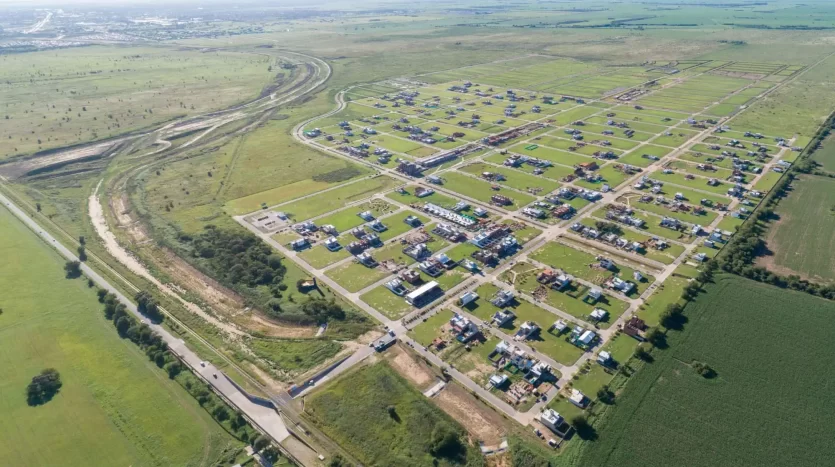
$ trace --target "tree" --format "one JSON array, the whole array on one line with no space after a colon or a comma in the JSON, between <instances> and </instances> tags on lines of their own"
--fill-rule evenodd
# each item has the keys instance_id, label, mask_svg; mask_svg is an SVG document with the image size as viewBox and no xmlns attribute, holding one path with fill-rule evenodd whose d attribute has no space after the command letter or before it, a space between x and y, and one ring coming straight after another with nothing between
<instances>
[{"instance_id":1,"label":"tree","mask_svg":"<svg viewBox=\"0 0 835 467\"><path fill-rule=\"evenodd\" d=\"M661 330L656 327L652 327L647 331L646 336L646 340L652 344L656 347L663 346L665 339L665 335Z\"/></svg>"},{"instance_id":2,"label":"tree","mask_svg":"<svg viewBox=\"0 0 835 467\"><path fill-rule=\"evenodd\" d=\"M41 212L42 208L41 203L37 202L39 203L36 203L36 210L39 214Z\"/></svg>"},{"instance_id":3,"label":"tree","mask_svg":"<svg viewBox=\"0 0 835 467\"><path fill-rule=\"evenodd\" d=\"M695 361L691 364L698 374L707 379L711 379L717 376L717 373L708 365L702 362Z\"/></svg>"},{"instance_id":4,"label":"tree","mask_svg":"<svg viewBox=\"0 0 835 467\"><path fill-rule=\"evenodd\" d=\"M163 316L159 309L157 301L151 294L146 291L140 291L135 295L135 299L137 302L137 307L138 311L152 320L157 323L163 321Z\"/></svg>"},{"instance_id":5,"label":"tree","mask_svg":"<svg viewBox=\"0 0 835 467\"><path fill-rule=\"evenodd\" d=\"M119 316L114 322L116 329L120 336L125 336L128 330L131 326L130 318L126 316Z\"/></svg>"},{"instance_id":6,"label":"tree","mask_svg":"<svg viewBox=\"0 0 835 467\"><path fill-rule=\"evenodd\" d=\"M458 433L446 423L441 422L436 425L432 432L430 442L430 452L433 456L453 459L461 457L464 452L465 448L461 441Z\"/></svg>"},{"instance_id":7,"label":"tree","mask_svg":"<svg viewBox=\"0 0 835 467\"><path fill-rule=\"evenodd\" d=\"M84 236L79 236L79 238L78 240L80 245L84 246L85 244L86 246L86 240Z\"/></svg>"},{"instance_id":8,"label":"tree","mask_svg":"<svg viewBox=\"0 0 835 467\"><path fill-rule=\"evenodd\" d=\"M86 250L84 246L80 245L77 249L79 261L83 262L87 260Z\"/></svg>"},{"instance_id":9,"label":"tree","mask_svg":"<svg viewBox=\"0 0 835 467\"><path fill-rule=\"evenodd\" d=\"M224 405L219 405L213 410L212 414L217 420L222 422L229 419L230 417L228 410Z\"/></svg>"},{"instance_id":10,"label":"tree","mask_svg":"<svg viewBox=\"0 0 835 467\"><path fill-rule=\"evenodd\" d=\"M651 361L652 357L646 349L642 345L638 345L632 355L640 360L647 362Z\"/></svg>"},{"instance_id":11,"label":"tree","mask_svg":"<svg viewBox=\"0 0 835 467\"><path fill-rule=\"evenodd\" d=\"M108 295L108 291L105 289L101 288L97 290L97 294L98 300L100 303L104 303L105 301L106 296Z\"/></svg>"},{"instance_id":12,"label":"tree","mask_svg":"<svg viewBox=\"0 0 835 467\"><path fill-rule=\"evenodd\" d=\"M269 446L270 440L266 437L260 434L252 443L254 451L258 452Z\"/></svg>"},{"instance_id":13,"label":"tree","mask_svg":"<svg viewBox=\"0 0 835 467\"><path fill-rule=\"evenodd\" d=\"M261 456L271 464L273 464L277 462L280 456L279 452L274 446L270 446L261 451Z\"/></svg>"},{"instance_id":14,"label":"tree","mask_svg":"<svg viewBox=\"0 0 835 467\"><path fill-rule=\"evenodd\" d=\"M60 375L57 370L50 368L44 370L38 375L33 377L26 390L28 405L32 406L41 405L52 399L59 391L62 386Z\"/></svg>"},{"instance_id":15,"label":"tree","mask_svg":"<svg viewBox=\"0 0 835 467\"><path fill-rule=\"evenodd\" d=\"M342 455L337 453L330 460L327 467L353 467L353 464L350 463L343 458Z\"/></svg>"},{"instance_id":16,"label":"tree","mask_svg":"<svg viewBox=\"0 0 835 467\"><path fill-rule=\"evenodd\" d=\"M182 365L178 362L171 362L163 366L168 375L170 379L174 379L182 370Z\"/></svg>"},{"instance_id":17,"label":"tree","mask_svg":"<svg viewBox=\"0 0 835 467\"><path fill-rule=\"evenodd\" d=\"M81 276L81 263L78 261L66 261L64 268L66 274L66 278L73 279Z\"/></svg>"}]
</instances>

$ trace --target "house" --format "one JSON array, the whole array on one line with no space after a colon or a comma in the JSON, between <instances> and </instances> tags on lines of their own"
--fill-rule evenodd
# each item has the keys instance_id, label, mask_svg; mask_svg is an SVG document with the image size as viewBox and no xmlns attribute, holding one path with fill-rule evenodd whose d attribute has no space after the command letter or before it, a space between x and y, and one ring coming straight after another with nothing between
<instances>
[{"instance_id":1,"label":"house","mask_svg":"<svg viewBox=\"0 0 835 467\"><path fill-rule=\"evenodd\" d=\"M444 253L440 253L433 258L438 264L447 269L451 269L455 267L457 263L451 259L448 255Z\"/></svg>"},{"instance_id":2,"label":"house","mask_svg":"<svg viewBox=\"0 0 835 467\"><path fill-rule=\"evenodd\" d=\"M324 244L327 249L332 252L339 251L342 247L339 243L337 239L334 237L329 237L329 238L325 240Z\"/></svg>"},{"instance_id":3,"label":"house","mask_svg":"<svg viewBox=\"0 0 835 467\"><path fill-rule=\"evenodd\" d=\"M555 432L559 431L564 422L563 417L557 412L552 409L546 409L540 413L539 417L539 421L545 426Z\"/></svg>"},{"instance_id":4,"label":"house","mask_svg":"<svg viewBox=\"0 0 835 467\"><path fill-rule=\"evenodd\" d=\"M708 258L706 254L704 253L699 253L693 256L694 259L700 262L704 262L707 261Z\"/></svg>"},{"instance_id":5,"label":"house","mask_svg":"<svg viewBox=\"0 0 835 467\"><path fill-rule=\"evenodd\" d=\"M490 303L495 306L499 308L504 308L514 300L515 296L513 291L501 289L491 298Z\"/></svg>"},{"instance_id":6,"label":"house","mask_svg":"<svg viewBox=\"0 0 835 467\"><path fill-rule=\"evenodd\" d=\"M508 381L508 376L503 374L501 375L495 374L490 377L489 381L490 385L496 388L499 388L505 385Z\"/></svg>"},{"instance_id":7,"label":"house","mask_svg":"<svg viewBox=\"0 0 835 467\"><path fill-rule=\"evenodd\" d=\"M623 280L618 277L612 277L611 284L612 288L626 295L627 295L634 291L635 287L635 284Z\"/></svg>"},{"instance_id":8,"label":"house","mask_svg":"<svg viewBox=\"0 0 835 467\"><path fill-rule=\"evenodd\" d=\"M458 314L456 312L450 320L450 326L451 324L453 334L455 334L457 340L462 343L466 343L467 342L479 334L480 332L476 325L470 319Z\"/></svg>"},{"instance_id":9,"label":"house","mask_svg":"<svg viewBox=\"0 0 835 467\"><path fill-rule=\"evenodd\" d=\"M545 269L538 274L536 279L538 283L544 284L548 284L555 280L557 275L553 270L549 269Z\"/></svg>"},{"instance_id":10,"label":"house","mask_svg":"<svg viewBox=\"0 0 835 467\"><path fill-rule=\"evenodd\" d=\"M338 230L334 226L329 224L330 225L325 225L321 227L322 232L326 233L326 234L334 236L338 236L339 234Z\"/></svg>"},{"instance_id":11,"label":"house","mask_svg":"<svg viewBox=\"0 0 835 467\"><path fill-rule=\"evenodd\" d=\"M597 288L591 288L584 299L584 301L592 303L592 304L597 302L602 296L603 295L601 290Z\"/></svg>"},{"instance_id":12,"label":"house","mask_svg":"<svg viewBox=\"0 0 835 467\"><path fill-rule=\"evenodd\" d=\"M602 258L599 262L599 266L604 269L607 270L613 270L615 267L615 263L611 260L606 258Z\"/></svg>"},{"instance_id":13,"label":"house","mask_svg":"<svg viewBox=\"0 0 835 467\"><path fill-rule=\"evenodd\" d=\"M471 303L478 299L478 294L473 291L467 291L459 297L459 304L462 306L466 306Z\"/></svg>"},{"instance_id":14,"label":"house","mask_svg":"<svg viewBox=\"0 0 835 467\"><path fill-rule=\"evenodd\" d=\"M423 224L422 223L420 219L413 215L412 215L405 217L404 222L414 228L419 227Z\"/></svg>"},{"instance_id":15,"label":"house","mask_svg":"<svg viewBox=\"0 0 835 467\"><path fill-rule=\"evenodd\" d=\"M421 261L431 255L431 251L430 251L425 243L418 243L404 248L403 253L417 261Z\"/></svg>"},{"instance_id":16,"label":"house","mask_svg":"<svg viewBox=\"0 0 835 467\"><path fill-rule=\"evenodd\" d=\"M355 228L351 230L351 234L355 237L359 239L360 239L364 238L367 234L367 233L361 226Z\"/></svg>"},{"instance_id":17,"label":"house","mask_svg":"<svg viewBox=\"0 0 835 467\"><path fill-rule=\"evenodd\" d=\"M553 324L552 328L558 335L562 333L567 327L567 325L565 321L561 319L559 320L558 320Z\"/></svg>"},{"instance_id":18,"label":"house","mask_svg":"<svg viewBox=\"0 0 835 467\"><path fill-rule=\"evenodd\" d=\"M598 353L597 362L603 366L608 366L613 365L614 361L611 355L608 351L602 351Z\"/></svg>"},{"instance_id":19,"label":"house","mask_svg":"<svg viewBox=\"0 0 835 467\"><path fill-rule=\"evenodd\" d=\"M480 231L469 241L476 246L483 249L488 247L510 234L512 230L507 226L499 226L494 228Z\"/></svg>"},{"instance_id":20,"label":"house","mask_svg":"<svg viewBox=\"0 0 835 467\"><path fill-rule=\"evenodd\" d=\"M358 216L364 220L364 221L369 222L375 219L373 215L370 211L364 211L359 213L358 212Z\"/></svg>"},{"instance_id":21,"label":"house","mask_svg":"<svg viewBox=\"0 0 835 467\"><path fill-rule=\"evenodd\" d=\"M478 207L474 209L473 214L479 217L484 217L488 215L488 211L485 210L485 209Z\"/></svg>"},{"instance_id":22,"label":"house","mask_svg":"<svg viewBox=\"0 0 835 467\"><path fill-rule=\"evenodd\" d=\"M569 397L569 401L576 406L583 409L588 405L589 399L580 391L576 389L572 389L571 396Z\"/></svg>"},{"instance_id":23,"label":"house","mask_svg":"<svg viewBox=\"0 0 835 467\"><path fill-rule=\"evenodd\" d=\"M492 322L498 327L502 327L506 324L515 319L515 315L512 311L508 310L502 310L504 311L499 311L494 314L492 318Z\"/></svg>"},{"instance_id":24,"label":"house","mask_svg":"<svg viewBox=\"0 0 835 467\"><path fill-rule=\"evenodd\" d=\"M399 279L393 279L385 284L386 289L387 288L396 295L401 296L405 294L407 290Z\"/></svg>"},{"instance_id":25,"label":"house","mask_svg":"<svg viewBox=\"0 0 835 467\"><path fill-rule=\"evenodd\" d=\"M430 260L420 262L418 266L420 270L431 277L436 277L440 276L443 272L443 270L437 262Z\"/></svg>"},{"instance_id":26,"label":"house","mask_svg":"<svg viewBox=\"0 0 835 467\"><path fill-rule=\"evenodd\" d=\"M643 342L645 340L644 333L648 328L645 322L641 319L637 317L633 316L630 320L626 322L623 329L624 333L634 338L639 341Z\"/></svg>"},{"instance_id":27,"label":"house","mask_svg":"<svg viewBox=\"0 0 835 467\"><path fill-rule=\"evenodd\" d=\"M386 226L379 220L374 220L368 225L369 227L370 228L376 232L383 232L387 230L387 226Z\"/></svg>"},{"instance_id":28,"label":"house","mask_svg":"<svg viewBox=\"0 0 835 467\"><path fill-rule=\"evenodd\" d=\"M637 282L641 282L645 279L644 278L640 272L636 270L637 271L633 271L633 279Z\"/></svg>"},{"instance_id":29,"label":"house","mask_svg":"<svg viewBox=\"0 0 835 467\"><path fill-rule=\"evenodd\" d=\"M373 258L368 252L363 252L356 256L357 260L362 264L370 268L373 268L377 266L377 262Z\"/></svg>"},{"instance_id":30,"label":"house","mask_svg":"<svg viewBox=\"0 0 835 467\"><path fill-rule=\"evenodd\" d=\"M556 290L561 291L570 286L572 281L572 277L566 274L559 274L555 279L551 287L551 288Z\"/></svg>"},{"instance_id":31,"label":"house","mask_svg":"<svg viewBox=\"0 0 835 467\"><path fill-rule=\"evenodd\" d=\"M431 281L424 284L406 295L405 299L410 304L419 307L433 300L442 293L438 283L434 281Z\"/></svg>"},{"instance_id":32,"label":"house","mask_svg":"<svg viewBox=\"0 0 835 467\"><path fill-rule=\"evenodd\" d=\"M596 308L590 313L590 318L595 321L601 321L605 320L608 316L608 311L605 310L600 308Z\"/></svg>"},{"instance_id":33,"label":"house","mask_svg":"<svg viewBox=\"0 0 835 467\"><path fill-rule=\"evenodd\" d=\"M514 336L514 340L526 340L538 333L540 329L536 323L532 321L528 321L523 323L519 328Z\"/></svg>"},{"instance_id":34,"label":"house","mask_svg":"<svg viewBox=\"0 0 835 467\"><path fill-rule=\"evenodd\" d=\"M306 238L302 238L300 239L294 240L290 242L290 245L292 249L298 251L306 248L310 246L309 242Z\"/></svg>"},{"instance_id":35,"label":"house","mask_svg":"<svg viewBox=\"0 0 835 467\"><path fill-rule=\"evenodd\" d=\"M593 343L597 336L592 330L587 330L581 334L577 340L585 346L589 346Z\"/></svg>"},{"instance_id":36,"label":"house","mask_svg":"<svg viewBox=\"0 0 835 467\"><path fill-rule=\"evenodd\" d=\"M421 282L421 277L418 271L411 269L406 269L399 274L400 278L406 282L413 285Z\"/></svg>"}]
</instances>

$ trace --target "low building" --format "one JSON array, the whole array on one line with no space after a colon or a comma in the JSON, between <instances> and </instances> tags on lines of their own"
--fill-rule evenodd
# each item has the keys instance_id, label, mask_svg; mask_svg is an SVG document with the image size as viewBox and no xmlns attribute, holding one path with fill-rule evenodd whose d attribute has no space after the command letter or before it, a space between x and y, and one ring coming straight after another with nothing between
<instances>
[{"instance_id":1,"label":"low building","mask_svg":"<svg viewBox=\"0 0 835 467\"><path fill-rule=\"evenodd\" d=\"M584 299L584 301L591 303L596 303L602 296L603 295L601 290L597 288L591 288Z\"/></svg>"},{"instance_id":2,"label":"low building","mask_svg":"<svg viewBox=\"0 0 835 467\"><path fill-rule=\"evenodd\" d=\"M431 281L422 285L405 296L406 301L414 306L420 307L433 300L442 294L439 284L435 281Z\"/></svg>"},{"instance_id":3,"label":"low building","mask_svg":"<svg viewBox=\"0 0 835 467\"><path fill-rule=\"evenodd\" d=\"M564 320L560 319L559 318L552 326L553 331L555 331L555 333L559 335L560 334L567 328L567 324Z\"/></svg>"},{"instance_id":4,"label":"low building","mask_svg":"<svg viewBox=\"0 0 835 467\"><path fill-rule=\"evenodd\" d=\"M465 343L469 341L480 334L478 327L469 319L457 313L456 312L450 320L450 324L452 328L452 331L455 335L457 340L462 343Z\"/></svg>"},{"instance_id":5,"label":"low building","mask_svg":"<svg viewBox=\"0 0 835 467\"><path fill-rule=\"evenodd\" d=\"M297 251L302 250L310 246L310 245L309 241L305 238L301 238L301 239L294 240L290 242L290 245L292 249Z\"/></svg>"},{"instance_id":6,"label":"low building","mask_svg":"<svg viewBox=\"0 0 835 467\"><path fill-rule=\"evenodd\" d=\"M402 296L407 292L407 290L399 279L393 279L385 284L385 287L395 294L395 295Z\"/></svg>"},{"instance_id":7,"label":"low building","mask_svg":"<svg viewBox=\"0 0 835 467\"><path fill-rule=\"evenodd\" d=\"M473 291L467 291L459 297L459 304L462 306L466 306L478 299L478 294Z\"/></svg>"},{"instance_id":8,"label":"low building","mask_svg":"<svg viewBox=\"0 0 835 467\"><path fill-rule=\"evenodd\" d=\"M492 297L490 301L492 305L499 308L503 308L507 306L514 300L515 296L514 291L501 289Z\"/></svg>"},{"instance_id":9,"label":"low building","mask_svg":"<svg viewBox=\"0 0 835 467\"><path fill-rule=\"evenodd\" d=\"M508 310L503 310L495 313L492 318L492 322L498 327L503 327L508 323L515 319L515 315L512 311Z\"/></svg>"},{"instance_id":10,"label":"low building","mask_svg":"<svg viewBox=\"0 0 835 467\"><path fill-rule=\"evenodd\" d=\"M576 406L584 410L588 404L589 400L582 392L576 389L573 389L569 398L569 401Z\"/></svg>"},{"instance_id":11,"label":"low building","mask_svg":"<svg viewBox=\"0 0 835 467\"><path fill-rule=\"evenodd\" d=\"M426 261L419 262L418 268L423 272L431 277L437 277L443 274L443 270L437 262L430 260Z\"/></svg>"},{"instance_id":12,"label":"low building","mask_svg":"<svg viewBox=\"0 0 835 467\"><path fill-rule=\"evenodd\" d=\"M600 308L596 308L590 313L590 318L595 321L601 321L605 320L608 316L608 312L607 311Z\"/></svg>"},{"instance_id":13,"label":"low building","mask_svg":"<svg viewBox=\"0 0 835 467\"><path fill-rule=\"evenodd\" d=\"M422 221L414 215L410 215L410 216L405 217L404 222L414 228L419 227L422 225Z\"/></svg>"},{"instance_id":14,"label":"low building","mask_svg":"<svg viewBox=\"0 0 835 467\"><path fill-rule=\"evenodd\" d=\"M357 260L362 264L370 268L373 268L377 266L376 260L372 257L370 253L364 252L356 256Z\"/></svg>"},{"instance_id":15,"label":"low building","mask_svg":"<svg viewBox=\"0 0 835 467\"><path fill-rule=\"evenodd\" d=\"M514 340L527 340L535 335L540 331L540 327L536 323L532 321L529 321L522 323L514 336Z\"/></svg>"},{"instance_id":16,"label":"low building","mask_svg":"<svg viewBox=\"0 0 835 467\"><path fill-rule=\"evenodd\" d=\"M329 237L329 238L325 240L324 244L327 249L332 252L339 251L342 247L339 243L337 239L334 237Z\"/></svg>"},{"instance_id":17,"label":"low building","mask_svg":"<svg viewBox=\"0 0 835 467\"><path fill-rule=\"evenodd\" d=\"M489 381L490 385L496 388L503 387L509 380L507 375L502 374L502 375L495 374L490 377Z\"/></svg>"},{"instance_id":18,"label":"low building","mask_svg":"<svg viewBox=\"0 0 835 467\"><path fill-rule=\"evenodd\" d=\"M597 361L598 363L604 366L611 366L613 362L613 359L611 355L608 351L602 351L598 353Z\"/></svg>"},{"instance_id":19,"label":"low building","mask_svg":"<svg viewBox=\"0 0 835 467\"><path fill-rule=\"evenodd\" d=\"M563 417L557 412L552 409L545 409L540 413L539 417L539 421L545 426L555 432L559 432L561 427L564 422Z\"/></svg>"}]
</instances>

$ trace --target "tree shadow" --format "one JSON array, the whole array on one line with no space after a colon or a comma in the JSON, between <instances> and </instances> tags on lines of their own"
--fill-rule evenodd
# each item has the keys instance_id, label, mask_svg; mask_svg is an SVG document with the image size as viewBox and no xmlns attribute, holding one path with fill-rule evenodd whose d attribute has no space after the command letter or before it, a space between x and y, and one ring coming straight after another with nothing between
<instances>
[{"instance_id":1,"label":"tree shadow","mask_svg":"<svg viewBox=\"0 0 835 467\"><path fill-rule=\"evenodd\" d=\"M680 313L667 317L662 324L665 328L669 330L680 331L684 331L684 325L690 320L683 314Z\"/></svg>"}]
</instances>

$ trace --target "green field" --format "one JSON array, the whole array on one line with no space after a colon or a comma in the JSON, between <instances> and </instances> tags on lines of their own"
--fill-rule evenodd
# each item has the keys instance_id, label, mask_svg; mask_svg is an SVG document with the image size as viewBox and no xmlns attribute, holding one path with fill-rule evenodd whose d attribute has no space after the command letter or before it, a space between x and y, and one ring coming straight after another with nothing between
<instances>
[{"instance_id":1,"label":"green field","mask_svg":"<svg viewBox=\"0 0 835 467\"><path fill-rule=\"evenodd\" d=\"M673 331L668 336L669 349L655 353L655 361L640 371L628 384L612 414L598 428L599 441L586 444L582 461L583 465L682 465L695 466L734 465L825 465L832 442L831 432L835 406L829 398L819 396L812 388L825 386L829 378L828 368L835 363L832 353L826 350L833 327L832 315L835 307L831 302L735 277L720 276L697 300L686 307L685 314L688 319L683 333ZM688 365L695 360L706 363L718 373L714 379L703 378ZM802 335L803 345L797 345Z\"/></svg>"},{"instance_id":2,"label":"green field","mask_svg":"<svg viewBox=\"0 0 835 467\"><path fill-rule=\"evenodd\" d=\"M88 287L83 279L70 280L64 279L63 260L3 208L0 212L0 245L5 261L0 270L0 286L3 292L0 320L0 361L4 370L0 391L5 416L0 423L0 457L6 465L211 465L222 449L239 446L180 385L170 379L131 342L120 339L112 324L104 318L94 290ZM58 394L44 405L33 407L27 405L24 389L32 377L45 368L56 368L64 384Z\"/></svg>"},{"instance_id":3,"label":"green field","mask_svg":"<svg viewBox=\"0 0 835 467\"><path fill-rule=\"evenodd\" d=\"M480 456L475 448L467 446L463 428L455 421L438 408L384 362L363 367L339 379L308 398L305 407L307 413L321 429L362 462L367 465L449 466L466 464L468 456ZM463 444L456 456L433 456L430 452L434 433L443 428L450 430Z\"/></svg>"},{"instance_id":4,"label":"green field","mask_svg":"<svg viewBox=\"0 0 835 467\"><path fill-rule=\"evenodd\" d=\"M826 282L835 281L835 257L832 253L835 249L835 215L832 210L835 205L835 181L829 178L814 176L803 176L792 182L792 189L788 196L780 201L776 211L778 218L771 227L767 235L767 246L772 255L762 258L769 266L776 266L778 271L790 274L794 273L814 280Z\"/></svg>"},{"instance_id":5,"label":"green field","mask_svg":"<svg viewBox=\"0 0 835 467\"><path fill-rule=\"evenodd\" d=\"M19 54L4 55L0 64L0 79L3 83L2 104L4 119L4 138L0 139L0 159L111 137L141 128L152 127L173 118L224 108L243 100L256 98L264 87L275 78L276 73L267 71L273 58L253 54L219 51L206 53L196 50L169 48L133 47L129 53L119 47L96 46Z\"/></svg>"}]
</instances>

